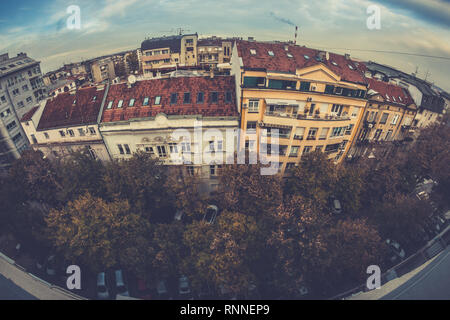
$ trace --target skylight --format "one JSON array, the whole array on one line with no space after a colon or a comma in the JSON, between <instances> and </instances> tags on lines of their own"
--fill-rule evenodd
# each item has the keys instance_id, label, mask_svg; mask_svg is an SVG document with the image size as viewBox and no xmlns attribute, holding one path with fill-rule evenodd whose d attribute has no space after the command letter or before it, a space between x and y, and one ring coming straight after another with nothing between
<instances>
[{"instance_id":1,"label":"skylight","mask_svg":"<svg viewBox=\"0 0 450 320\"><path fill-rule=\"evenodd\" d=\"M398 97L401 102L402 100L402 98L400 96Z\"/></svg>"},{"instance_id":2,"label":"skylight","mask_svg":"<svg viewBox=\"0 0 450 320\"><path fill-rule=\"evenodd\" d=\"M120 108L122 108L123 104L123 100L120 100L117 107Z\"/></svg>"},{"instance_id":3,"label":"skylight","mask_svg":"<svg viewBox=\"0 0 450 320\"><path fill-rule=\"evenodd\" d=\"M306 59L310 59L310 58L308 55L304 55L305 60Z\"/></svg>"},{"instance_id":4,"label":"skylight","mask_svg":"<svg viewBox=\"0 0 450 320\"><path fill-rule=\"evenodd\" d=\"M287 52L287 56L290 58L293 58L292 54L288 53Z\"/></svg>"},{"instance_id":5,"label":"skylight","mask_svg":"<svg viewBox=\"0 0 450 320\"><path fill-rule=\"evenodd\" d=\"M354 70L354 67L353 66L349 64L348 67L352 70Z\"/></svg>"},{"instance_id":6,"label":"skylight","mask_svg":"<svg viewBox=\"0 0 450 320\"><path fill-rule=\"evenodd\" d=\"M388 100L390 100L390 98L388 94L386 94L387 101Z\"/></svg>"},{"instance_id":7,"label":"skylight","mask_svg":"<svg viewBox=\"0 0 450 320\"><path fill-rule=\"evenodd\" d=\"M111 109L113 104L113 101L110 101L108 104L107 109Z\"/></svg>"},{"instance_id":8,"label":"skylight","mask_svg":"<svg viewBox=\"0 0 450 320\"><path fill-rule=\"evenodd\" d=\"M132 107L134 106L135 101L134 97L133 99L130 99L129 106Z\"/></svg>"},{"instance_id":9,"label":"skylight","mask_svg":"<svg viewBox=\"0 0 450 320\"><path fill-rule=\"evenodd\" d=\"M159 105L161 100L161 96L156 96L155 99L155 105Z\"/></svg>"},{"instance_id":10,"label":"skylight","mask_svg":"<svg viewBox=\"0 0 450 320\"><path fill-rule=\"evenodd\" d=\"M149 98L147 97L145 97L143 102L143 106L147 106L149 103Z\"/></svg>"},{"instance_id":11,"label":"skylight","mask_svg":"<svg viewBox=\"0 0 450 320\"><path fill-rule=\"evenodd\" d=\"M338 64L334 61L331 62L331 63L336 66L338 66Z\"/></svg>"},{"instance_id":12,"label":"skylight","mask_svg":"<svg viewBox=\"0 0 450 320\"><path fill-rule=\"evenodd\" d=\"M269 56L274 56L274 52L272 51L268 51Z\"/></svg>"},{"instance_id":13,"label":"skylight","mask_svg":"<svg viewBox=\"0 0 450 320\"><path fill-rule=\"evenodd\" d=\"M394 101L395 103L396 101L395 97L392 97Z\"/></svg>"},{"instance_id":14,"label":"skylight","mask_svg":"<svg viewBox=\"0 0 450 320\"><path fill-rule=\"evenodd\" d=\"M256 50L254 49L250 49L250 52L252 55L256 55Z\"/></svg>"}]
</instances>

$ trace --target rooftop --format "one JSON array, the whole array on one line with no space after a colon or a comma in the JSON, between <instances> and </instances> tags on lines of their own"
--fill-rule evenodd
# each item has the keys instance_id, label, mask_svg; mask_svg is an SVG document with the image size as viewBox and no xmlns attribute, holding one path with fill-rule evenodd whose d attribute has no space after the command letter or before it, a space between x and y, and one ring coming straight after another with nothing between
<instances>
[{"instance_id":1,"label":"rooftop","mask_svg":"<svg viewBox=\"0 0 450 320\"><path fill-rule=\"evenodd\" d=\"M176 35L172 36L167 36L148 39L144 40L141 45L141 49L142 51L162 48L170 48L171 52L179 53L181 49L181 39L186 36L192 36L190 35Z\"/></svg>"},{"instance_id":2,"label":"rooftop","mask_svg":"<svg viewBox=\"0 0 450 320\"><path fill-rule=\"evenodd\" d=\"M372 89L381 95L385 101L392 103L406 106L414 103L414 102L408 91L399 86L382 81L377 80L373 78L367 78L368 85L368 89Z\"/></svg>"},{"instance_id":3,"label":"rooftop","mask_svg":"<svg viewBox=\"0 0 450 320\"><path fill-rule=\"evenodd\" d=\"M295 73L297 69L304 68L322 63L335 73L341 76L342 80L355 83L366 84L365 80L362 74L358 69L359 63L346 56L309 48L302 46L294 45L291 43L260 42L240 40L236 42L239 55L242 59L244 68L249 69Z\"/></svg>"},{"instance_id":4,"label":"rooftop","mask_svg":"<svg viewBox=\"0 0 450 320\"><path fill-rule=\"evenodd\" d=\"M96 123L104 94L104 89L99 90L95 87L89 87L78 90L75 94L65 93L61 93L55 98L47 100L45 107L38 126L37 130L45 130L55 128Z\"/></svg>"},{"instance_id":5,"label":"rooftop","mask_svg":"<svg viewBox=\"0 0 450 320\"><path fill-rule=\"evenodd\" d=\"M39 62L35 60L30 58L24 53L20 53L15 57L10 58L7 53L0 55L0 77L7 75L28 67L38 64Z\"/></svg>"},{"instance_id":6,"label":"rooftop","mask_svg":"<svg viewBox=\"0 0 450 320\"><path fill-rule=\"evenodd\" d=\"M30 121L35 113L39 108L39 106L36 106L31 109L31 110L24 114L21 120L21 122L25 122Z\"/></svg>"},{"instance_id":7,"label":"rooftop","mask_svg":"<svg viewBox=\"0 0 450 320\"><path fill-rule=\"evenodd\" d=\"M155 117L158 113L163 113L167 115L201 115L205 117L215 117L238 116L235 98L235 86L234 77L230 76L200 77L178 77L174 78L146 80L138 81L130 88L127 83L112 85L109 90L105 104L101 122L109 122L124 121L132 119L151 117ZM203 102L198 103L198 94L203 92ZM230 101L227 100L227 91ZM189 96L184 94L189 92ZM213 101L216 97L217 102ZM178 95L174 97L175 92Z\"/></svg>"}]
</instances>

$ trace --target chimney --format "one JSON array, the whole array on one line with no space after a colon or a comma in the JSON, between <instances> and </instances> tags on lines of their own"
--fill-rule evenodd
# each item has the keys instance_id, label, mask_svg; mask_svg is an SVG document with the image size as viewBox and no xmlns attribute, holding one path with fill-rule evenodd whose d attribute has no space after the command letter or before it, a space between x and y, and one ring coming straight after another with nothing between
<instances>
[{"instance_id":1,"label":"chimney","mask_svg":"<svg viewBox=\"0 0 450 320\"><path fill-rule=\"evenodd\" d=\"M322 62L326 57L326 52L324 51L320 51L318 54L318 56Z\"/></svg>"},{"instance_id":2,"label":"chimney","mask_svg":"<svg viewBox=\"0 0 450 320\"><path fill-rule=\"evenodd\" d=\"M326 60L329 60L329 52L326 52Z\"/></svg>"},{"instance_id":3,"label":"chimney","mask_svg":"<svg viewBox=\"0 0 450 320\"><path fill-rule=\"evenodd\" d=\"M345 59L348 60L350 60L350 54L345 53L347 54L345 54Z\"/></svg>"},{"instance_id":4,"label":"chimney","mask_svg":"<svg viewBox=\"0 0 450 320\"><path fill-rule=\"evenodd\" d=\"M248 37L248 41L254 41L254 37Z\"/></svg>"},{"instance_id":5,"label":"chimney","mask_svg":"<svg viewBox=\"0 0 450 320\"><path fill-rule=\"evenodd\" d=\"M214 71L211 67L210 72L210 78L213 79L214 77Z\"/></svg>"},{"instance_id":6,"label":"chimney","mask_svg":"<svg viewBox=\"0 0 450 320\"><path fill-rule=\"evenodd\" d=\"M298 26L295 26L295 32L294 45L296 45L298 30Z\"/></svg>"}]
</instances>

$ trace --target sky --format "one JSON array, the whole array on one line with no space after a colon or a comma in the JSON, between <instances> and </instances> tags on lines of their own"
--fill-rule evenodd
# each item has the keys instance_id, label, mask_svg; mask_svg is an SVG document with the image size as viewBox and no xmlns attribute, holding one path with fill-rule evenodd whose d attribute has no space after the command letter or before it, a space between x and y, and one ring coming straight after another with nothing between
<instances>
[{"instance_id":1,"label":"sky","mask_svg":"<svg viewBox=\"0 0 450 320\"><path fill-rule=\"evenodd\" d=\"M258 40L294 40L295 25L299 26L298 44L339 53L347 53L356 58L374 61L392 66L408 73L418 71L418 76L433 82L450 93L450 0L322 0L318 1L304 0L151 0L16 0L12 1L0 0L0 53L9 52L10 57L24 51L31 57L40 61L44 73L68 63L140 47L141 42L147 37L175 34L178 27L184 29L186 33L197 33L201 36L215 35L247 38L251 36ZM67 28L68 13L67 8L71 5L80 6L81 28L73 30ZM380 10L380 29L367 28L367 20L374 12L366 9L375 4ZM410 54L392 54L378 51L392 51ZM416 54L441 58L410 55Z\"/></svg>"}]
</instances>

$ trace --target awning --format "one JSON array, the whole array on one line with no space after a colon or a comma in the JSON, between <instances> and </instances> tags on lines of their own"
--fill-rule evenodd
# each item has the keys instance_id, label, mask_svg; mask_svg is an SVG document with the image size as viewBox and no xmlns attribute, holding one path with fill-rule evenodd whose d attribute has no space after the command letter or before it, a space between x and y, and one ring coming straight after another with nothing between
<instances>
[{"instance_id":1,"label":"awning","mask_svg":"<svg viewBox=\"0 0 450 320\"><path fill-rule=\"evenodd\" d=\"M259 126L265 128L271 128L288 129L292 129L292 126L278 124L274 124L270 123L259 122Z\"/></svg>"},{"instance_id":2,"label":"awning","mask_svg":"<svg viewBox=\"0 0 450 320\"><path fill-rule=\"evenodd\" d=\"M265 99L267 105L299 105L299 102L295 100L291 100L273 99Z\"/></svg>"}]
</instances>

